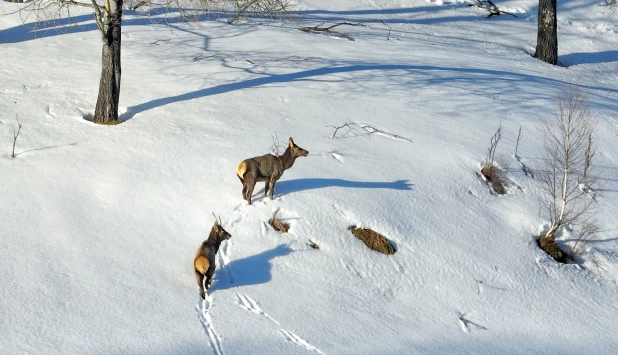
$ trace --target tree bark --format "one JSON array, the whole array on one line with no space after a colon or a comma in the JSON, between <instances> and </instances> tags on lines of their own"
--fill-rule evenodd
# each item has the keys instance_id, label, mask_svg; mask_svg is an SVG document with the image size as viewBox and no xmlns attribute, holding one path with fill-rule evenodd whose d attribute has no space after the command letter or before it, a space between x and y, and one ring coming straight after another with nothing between
<instances>
[{"instance_id":1,"label":"tree bark","mask_svg":"<svg viewBox=\"0 0 618 355\"><path fill-rule=\"evenodd\" d=\"M557 26L557 8L556 10L557 0L539 0L538 17L538 22L537 43L535 57L548 63L556 65L558 61L558 49Z\"/></svg>"},{"instance_id":2,"label":"tree bark","mask_svg":"<svg viewBox=\"0 0 618 355\"><path fill-rule=\"evenodd\" d=\"M97 123L108 124L113 124L117 122L118 116L121 76L121 25L123 4L123 0L105 0L105 9L106 7L102 32L103 37L102 54L102 66L99 90L93 121Z\"/></svg>"}]
</instances>

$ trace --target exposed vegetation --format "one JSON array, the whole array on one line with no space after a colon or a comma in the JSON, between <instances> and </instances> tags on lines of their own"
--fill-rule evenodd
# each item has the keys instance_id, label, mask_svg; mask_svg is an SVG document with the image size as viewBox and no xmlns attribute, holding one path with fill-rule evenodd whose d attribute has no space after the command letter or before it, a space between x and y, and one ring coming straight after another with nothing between
<instances>
[{"instance_id":1,"label":"exposed vegetation","mask_svg":"<svg viewBox=\"0 0 618 355\"><path fill-rule=\"evenodd\" d=\"M347 229L352 232L352 234L362 241L370 248L381 253L391 255L397 251L395 249L388 239L376 232L370 229L365 229L354 226L351 226Z\"/></svg>"}]
</instances>

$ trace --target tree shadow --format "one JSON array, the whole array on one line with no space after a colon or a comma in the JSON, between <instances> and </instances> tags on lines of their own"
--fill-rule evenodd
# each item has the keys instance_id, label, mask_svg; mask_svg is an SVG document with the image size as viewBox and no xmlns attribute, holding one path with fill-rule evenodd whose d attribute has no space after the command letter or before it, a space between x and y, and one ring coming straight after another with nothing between
<instances>
[{"instance_id":1,"label":"tree shadow","mask_svg":"<svg viewBox=\"0 0 618 355\"><path fill-rule=\"evenodd\" d=\"M230 288L268 283L272 279L271 268L271 260L277 257L286 256L294 251L287 245L281 244L276 247L258 254L241 259L231 261L225 268L216 270L216 280L208 291L209 294L214 291L230 289Z\"/></svg>"},{"instance_id":2,"label":"tree shadow","mask_svg":"<svg viewBox=\"0 0 618 355\"><path fill-rule=\"evenodd\" d=\"M99 31L92 14L57 18L19 25L11 28L0 30L0 43L15 43L67 34L95 31ZM179 15L178 9L152 9L150 14L142 14L127 10L124 11L122 26L166 25L167 26L174 24L188 22L188 20ZM198 22L207 20L212 18L213 14L206 14L196 17L193 21ZM152 16L165 14L165 17L154 17Z\"/></svg>"},{"instance_id":3,"label":"tree shadow","mask_svg":"<svg viewBox=\"0 0 618 355\"><path fill-rule=\"evenodd\" d=\"M279 182L276 186L276 190L277 194L284 194L306 190L333 187L353 188L374 189L412 190L413 184L409 183L409 180L399 180L391 182L372 182L354 181L339 179L313 178L307 178L305 179L298 179Z\"/></svg>"},{"instance_id":4,"label":"tree shadow","mask_svg":"<svg viewBox=\"0 0 618 355\"><path fill-rule=\"evenodd\" d=\"M178 95L160 98L127 108L127 117L132 117L138 113L169 104L250 88L279 83L284 83L308 81L318 81L322 82L329 81L317 77L344 73L377 71L388 72L405 71L406 74L420 76L415 82L418 85L427 85L431 84L440 85L446 82L452 82L451 78L455 78L459 81L464 80L468 75L481 84L484 81L490 82L503 81L512 87L517 83L528 85L536 80L542 86L564 84L565 82L555 79L507 71L486 69L445 67L429 65L400 65L396 64L390 65L370 63L364 64L347 64L327 66L285 74L268 74L260 77L237 82L223 84ZM606 92L617 92L615 89L583 85L582 87L587 89L600 90ZM444 73L437 76L436 73Z\"/></svg>"},{"instance_id":5,"label":"tree shadow","mask_svg":"<svg viewBox=\"0 0 618 355\"><path fill-rule=\"evenodd\" d=\"M14 155L17 156L31 152L43 150L51 149L69 146L76 146L77 144L77 142L73 142L73 143L64 144L52 146L43 147L39 148L31 149L23 151L17 154Z\"/></svg>"},{"instance_id":6,"label":"tree shadow","mask_svg":"<svg viewBox=\"0 0 618 355\"><path fill-rule=\"evenodd\" d=\"M612 51L597 52L579 53L572 53L564 55L559 56L559 61L562 65L567 67L575 65L586 64L598 64L603 63L618 62L618 53L617 49Z\"/></svg>"},{"instance_id":7,"label":"tree shadow","mask_svg":"<svg viewBox=\"0 0 618 355\"><path fill-rule=\"evenodd\" d=\"M343 22L381 23L394 24L429 24L446 23L454 21L473 21L478 20L479 16L461 14L454 16L448 16L436 18L418 17L413 18L408 16L419 15L431 12L435 13L441 10L448 10L456 7L467 8L467 4L459 4L453 3L448 7L435 4L424 6L400 8L372 9L341 11L317 10L307 10L295 12L298 16L307 21L330 22L334 23ZM396 17L384 18L384 16L398 16Z\"/></svg>"}]
</instances>

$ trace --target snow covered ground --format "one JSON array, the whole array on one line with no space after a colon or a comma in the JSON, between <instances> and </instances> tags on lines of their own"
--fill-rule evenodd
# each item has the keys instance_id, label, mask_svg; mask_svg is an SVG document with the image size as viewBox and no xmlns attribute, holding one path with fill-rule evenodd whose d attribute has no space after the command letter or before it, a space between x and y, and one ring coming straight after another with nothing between
<instances>
[{"instance_id":1,"label":"snow covered ground","mask_svg":"<svg viewBox=\"0 0 618 355\"><path fill-rule=\"evenodd\" d=\"M531 57L536 43L536 2L531 0L502 1L496 4L518 15L484 18L486 12L461 2L406 0L305 0L297 22L285 24L252 22L231 26L219 21L154 23L143 15L126 11L123 27L122 125L100 127L81 118L94 110L100 73L100 38L88 10L72 10L74 25L60 30L22 26L19 14L0 15L0 354L395 354L432 353L614 354L618 341L618 14L585 0L559 2L559 66L550 66ZM540 181L524 175L513 156L518 129L523 128L518 154L533 170L542 168L542 119L552 118L556 93L573 81L579 83L588 97L597 131L600 198L595 219L602 230L596 243L587 245L583 264L558 264L536 246L535 236L548 221L539 204L543 198ZM275 201L262 198L259 182L252 207L245 204L234 169L243 159L268 153L276 136L284 144L290 136L308 152L277 183ZM213 212L234 237L221 248L214 282L206 302L201 301L192 268L193 254L214 223ZM501 124L503 135L496 154L508 164L509 194L495 197L476 177L492 135ZM367 226L387 236L398 249L391 257L370 250L347 231L349 225ZM297 27L340 22L364 22L367 27L338 27L356 41L298 31ZM356 136L341 128L333 140L334 127L349 122L363 123L410 140L376 134ZM287 234L278 233L265 223L275 210L293 226ZM17 118L23 123L14 158L9 157ZM0 2L0 14L10 13L21 5ZM307 246L309 239L319 244L319 251Z\"/></svg>"}]
</instances>

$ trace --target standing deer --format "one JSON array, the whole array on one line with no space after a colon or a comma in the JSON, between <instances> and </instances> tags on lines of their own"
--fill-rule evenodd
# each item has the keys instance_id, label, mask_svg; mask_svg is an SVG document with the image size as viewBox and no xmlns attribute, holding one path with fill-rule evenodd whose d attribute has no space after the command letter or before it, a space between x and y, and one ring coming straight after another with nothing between
<instances>
[{"instance_id":1,"label":"standing deer","mask_svg":"<svg viewBox=\"0 0 618 355\"><path fill-rule=\"evenodd\" d=\"M211 285L216 266L215 261L215 256L218 251L222 241L230 239L232 236L221 226L219 221L215 218L215 222L212 228L208 239L201 244L195 254L194 261L194 267L195 273L200 290L200 294L203 299L205 298L205 292L204 287L208 289ZM204 286L204 277L206 277L206 286Z\"/></svg>"},{"instance_id":2,"label":"standing deer","mask_svg":"<svg viewBox=\"0 0 618 355\"><path fill-rule=\"evenodd\" d=\"M251 205L251 199L256 182L265 181L265 191L264 196L267 196L270 188L270 199L273 199L276 181L281 177L284 171L292 167L297 157L302 157L307 156L309 152L296 145L291 136L289 139L289 145L286 149L283 155L279 156L268 154L262 156L250 158L245 160L240 163L237 169L237 174L243 186L242 191L243 198Z\"/></svg>"}]
</instances>

